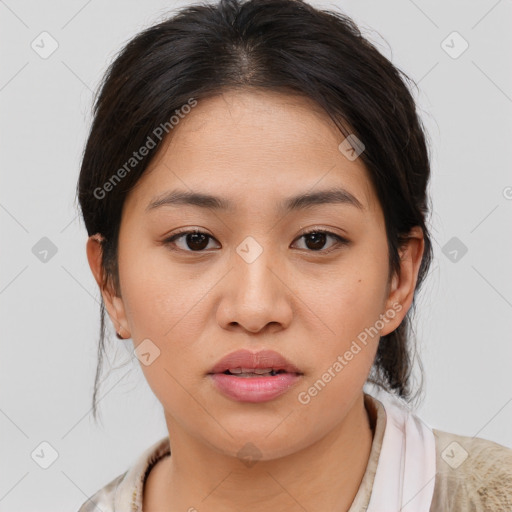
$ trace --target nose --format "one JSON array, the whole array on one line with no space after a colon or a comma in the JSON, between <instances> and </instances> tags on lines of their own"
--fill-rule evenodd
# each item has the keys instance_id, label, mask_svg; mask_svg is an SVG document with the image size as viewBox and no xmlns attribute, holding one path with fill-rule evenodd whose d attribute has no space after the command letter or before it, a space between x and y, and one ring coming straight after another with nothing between
<instances>
[{"instance_id":1,"label":"nose","mask_svg":"<svg viewBox=\"0 0 512 512\"><path fill-rule=\"evenodd\" d=\"M232 260L232 268L222 283L222 293L217 310L217 320L220 326L227 330L233 330L240 329L254 334L261 332L276 332L289 326L292 319L293 311L292 304L294 295L290 288L289 280L285 274L282 265L276 264L276 257L264 250L255 260L244 259L243 253L234 253Z\"/></svg>"}]
</instances>

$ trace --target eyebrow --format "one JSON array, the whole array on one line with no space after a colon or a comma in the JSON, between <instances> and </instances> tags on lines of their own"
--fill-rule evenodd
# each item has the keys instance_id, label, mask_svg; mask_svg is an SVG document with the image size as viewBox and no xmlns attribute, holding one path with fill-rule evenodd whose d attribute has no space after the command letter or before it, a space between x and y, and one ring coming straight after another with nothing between
<instances>
[{"instance_id":1,"label":"eyebrow","mask_svg":"<svg viewBox=\"0 0 512 512\"><path fill-rule=\"evenodd\" d=\"M170 206L191 205L209 209L231 211L235 210L235 205L230 199L197 192L174 190L165 193L152 199L145 209L146 212L152 211L163 206ZM278 209L287 212L295 211L322 204L344 204L353 206L364 211L364 206L354 195L344 188L333 188L314 192L307 192L287 198L278 205Z\"/></svg>"}]
</instances>

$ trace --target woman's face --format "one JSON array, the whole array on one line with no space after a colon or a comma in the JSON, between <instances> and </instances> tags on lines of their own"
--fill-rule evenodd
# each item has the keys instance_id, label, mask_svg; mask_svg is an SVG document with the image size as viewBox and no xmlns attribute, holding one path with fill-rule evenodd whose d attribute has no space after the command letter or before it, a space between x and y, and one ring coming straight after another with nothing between
<instances>
[{"instance_id":1,"label":"woman's face","mask_svg":"<svg viewBox=\"0 0 512 512\"><path fill-rule=\"evenodd\" d=\"M135 342L145 377L164 409L169 431L188 436L224 454L235 455L244 447L255 445L260 459L272 459L308 447L341 424L359 398L374 358L379 338L396 328L406 313L412 299L413 282L404 292L395 279L388 283L388 249L383 214L361 158L349 158L339 147L344 138L326 115L303 97L244 90L202 100L172 128L170 143L162 149L124 203L119 239L119 272L121 297L112 299L104 293L106 305L115 327ZM218 360L239 349L276 351L297 368L299 375L215 376L210 373ZM159 201L178 193L216 197L207 201ZM181 236L168 241L174 234L197 230L204 235Z\"/></svg>"}]
</instances>

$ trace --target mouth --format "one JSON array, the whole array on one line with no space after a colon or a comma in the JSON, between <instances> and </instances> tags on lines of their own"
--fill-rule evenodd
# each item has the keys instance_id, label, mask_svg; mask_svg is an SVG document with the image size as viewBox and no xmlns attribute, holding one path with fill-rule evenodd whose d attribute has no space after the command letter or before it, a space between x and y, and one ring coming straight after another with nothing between
<instances>
[{"instance_id":1,"label":"mouth","mask_svg":"<svg viewBox=\"0 0 512 512\"><path fill-rule=\"evenodd\" d=\"M229 354L218 362L210 371L208 375L212 380L216 389L229 399L241 402L262 402L274 399L286 392L300 380L303 374L298 368L277 352L267 350L254 353L247 350L241 350Z\"/></svg>"},{"instance_id":2,"label":"mouth","mask_svg":"<svg viewBox=\"0 0 512 512\"><path fill-rule=\"evenodd\" d=\"M284 373L289 373L282 369L277 370L272 368L255 368L251 369L247 368L233 368L221 373L225 375L233 375L237 377L244 378L251 378L263 376L273 376Z\"/></svg>"}]
</instances>

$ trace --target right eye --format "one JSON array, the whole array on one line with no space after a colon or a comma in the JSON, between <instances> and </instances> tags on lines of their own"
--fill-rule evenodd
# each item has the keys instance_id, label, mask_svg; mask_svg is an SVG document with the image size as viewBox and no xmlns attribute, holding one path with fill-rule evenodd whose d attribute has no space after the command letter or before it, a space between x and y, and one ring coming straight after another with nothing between
<instances>
[{"instance_id":1,"label":"right eye","mask_svg":"<svg viewBox=\"0 0 512 512\"><path fill-rule=\"evenodd\" d=\"M179 251L180 250L187 252L203 252L208 246L210 240L215 240L212 236L204 232L197 230L188 230L173 234L172 236L164 240L163 244L170 247L171 250L177 250L173 246L177 246Z\"/></svg>"}]
</instances>

